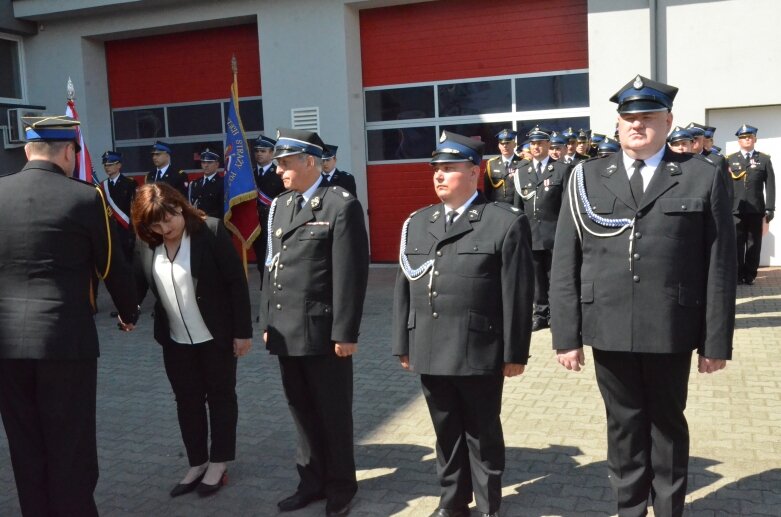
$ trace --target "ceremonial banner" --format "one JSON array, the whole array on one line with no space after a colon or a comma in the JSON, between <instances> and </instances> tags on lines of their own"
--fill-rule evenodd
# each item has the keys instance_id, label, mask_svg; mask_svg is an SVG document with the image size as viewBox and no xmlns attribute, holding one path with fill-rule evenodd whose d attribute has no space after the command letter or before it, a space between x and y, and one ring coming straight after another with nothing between
<instances>
[{"instance_id":1,"label":"ceremonial banner","mask_svg":"<svg viewBox=\"0 0 781 517\"><path fill-rule=\"evenodd\" d=\"M224 222L227 228L241 241L245 263L246 265L246 252L261 232L257 212L257 204L258 195L254 179L251 159L239 113L238 92L236 77L235 58L232 63L234 67L234 78L231 88L231 100L229 104L226 124L225 147L224 205L225 209Z\"/></svg>"}]
</instances>

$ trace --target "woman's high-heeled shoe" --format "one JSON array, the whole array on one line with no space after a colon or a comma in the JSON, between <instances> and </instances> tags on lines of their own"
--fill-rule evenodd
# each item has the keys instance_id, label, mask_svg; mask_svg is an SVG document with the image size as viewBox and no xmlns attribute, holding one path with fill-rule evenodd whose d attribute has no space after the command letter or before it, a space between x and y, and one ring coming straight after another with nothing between
<instances>
[{"instance_id":1,"label":"woman's high-heeled shoe","mask_svg":"<svg viewBox=\"0 0 781 517\"><path fill-rule=\"evenodd\" d=\"M170 497L177 497L191 492L197 488L205 475L206 471L205 469L196 479L189 483L180 483L175 486L170 492Z\"/></svg>"},{"instance_id":2,"label":"woman's high-heeled shoe","mask_svg":"<svg viewBox=\"0 0 781 517\"><path fill-rule=\"evenodd\" d=\"M227 485L228 479L227 472L227 468L222 474L219 481L213 485L200 482L197 487L197 493L201 496L206 496L211 495L217 492L222 486Z\"/></svg>"}]
</instances>

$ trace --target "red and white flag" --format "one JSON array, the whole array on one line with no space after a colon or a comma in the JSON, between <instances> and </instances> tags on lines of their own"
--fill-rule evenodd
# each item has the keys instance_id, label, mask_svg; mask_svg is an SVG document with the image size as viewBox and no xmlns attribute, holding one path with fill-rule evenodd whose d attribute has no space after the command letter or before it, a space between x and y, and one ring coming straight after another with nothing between
<instances>
[{"instance_id":1,"label":"red and white flag","mask_svg":"<svg viewBox=\"0 0 781 517\"><path fill-rule=\"evenodd\" d=\"M76 157L76 164L73 175L74 178L90 183L97 184L91 159L87 148L83 138L83 135L79 126L76 129L81 150ZM71 80L69 77L67 87L67 102L65 115L74 119L79 120L74 101L75 91Z\"/></svg>"}]
</instances>

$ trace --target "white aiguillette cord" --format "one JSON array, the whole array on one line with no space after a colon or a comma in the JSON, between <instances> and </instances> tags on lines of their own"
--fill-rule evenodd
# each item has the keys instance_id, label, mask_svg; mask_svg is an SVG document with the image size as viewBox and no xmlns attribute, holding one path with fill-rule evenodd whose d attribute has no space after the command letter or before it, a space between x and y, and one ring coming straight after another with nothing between
<instances>
[{"instance_id":1,"label":"white aiguillette cord","mask_svg":"<svg viewBox=\"0 0 781 517\"><path fill-rule=\"evenodd\" d=\"M570 202L571 215L577 231L579 242L583 241L581 227L594 237L607 238L619 235L627 229L634 228L635 218L629 219L624 218L618 219L603 218L594 212L588 199L585 187L583 164L581 161L576 167L570 177L567 190ZM578 208L578 199L579 199L589 219L598 225L610 228L618 228L615 232L599 233L592 230L586 225L581 212ZM629 270L633 271L633 250L635 237L633 230L629 236Z\"/></svg>"}]
</instances>

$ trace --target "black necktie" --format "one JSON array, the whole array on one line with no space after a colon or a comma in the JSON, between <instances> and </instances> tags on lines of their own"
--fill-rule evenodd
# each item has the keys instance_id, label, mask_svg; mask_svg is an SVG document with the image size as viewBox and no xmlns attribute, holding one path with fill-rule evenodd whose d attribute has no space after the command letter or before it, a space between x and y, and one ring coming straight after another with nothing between
<instances>
[{"instance_id":1,"label":"black necktie","mask_svg":"<svg viewBox=\"0 0 781 517\"><path fill-rule=\"evenodd\" d=\"M159 181L162 177L162 171L159 169L157 170L156 181Z\"/></svg>"},{"instance_id":2,"label":"black necktie","mask_svg":"<svg viewBox=\"0 0 781 517\"><path fill-rule=\"evenodd\" d=\"M302 207L304 199L302 193L301 195L300 193L295 195L294 201L294 205L293 216L294 218L299 213Z\"/></svg>"},{"instance_id":3,"label":"black necktie","mask_svg":"<svg viewBox=\"0 0 781 517\"><path fill-rule=\"evenodd\" d=\"M635 201L638 206L643 196L643 178L640 170L645 166L644 160L635 160L632 165L634 171L630 179L630 188Z\"/></svg>"},{"instance_id":4,"label":"black necktie","mask_svg":"<svg viewBox=\"0 0 781 517\"><path fill-rule=\"evenodd\" d=\"M542 162L537 162L536 172L538 180L539 178L540 180L542 173Z\"/></svg>"},{"instance_id":5,"label":"black necktie","mask_svg":"<svg viewBox=\"0 0 781 517\"><path fill-rule=\"evenodd\" d=\"M448 211L445 222L445 228L447 232L452 226L454 221L454 220L457 215L457 211L453 210L449 212Z\"/></svg>"},{"instance_id":6,"label":"black necktie","mask_svg":"<svg viewBox=\"0 0 781 517\"><path fill-rule=\"evenodd\" d=\"M746 161L750 163L751 159L753 153L749 152L747 153L746 154Z\"/></svg>"}]
</instances>

